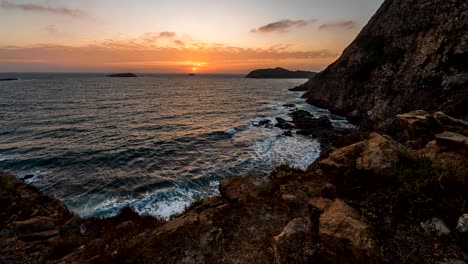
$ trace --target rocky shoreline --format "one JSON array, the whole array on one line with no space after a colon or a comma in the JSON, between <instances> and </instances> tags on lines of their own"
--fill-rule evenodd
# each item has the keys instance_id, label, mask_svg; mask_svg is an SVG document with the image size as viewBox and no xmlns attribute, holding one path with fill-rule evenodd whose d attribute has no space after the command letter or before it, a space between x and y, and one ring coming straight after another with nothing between
<instances>
[{"instance_id":1,"label":"rocky shoreline","mask_svg":"<svg viewBox=\"0 0 468 264\"><path fill-rule=\"evenodd\" d=\"M468 245L468 218L466 205L468 190L467 122L439 113L430 114L422 110L397 116L407 134L403 143L386 136L371 132L363 141L350 132L346 134L353 143L336 141L331 145L331 153L318 160L304 172L285 165L278 167L268 175L253 175L224 179L220 184L220 196L197 201L182 214L165 221L149 216L140 216L126 207L118 216L105 219L92 218L82 219L69 212L60 201L42 194L35 188L12 176L3 174L0 178L0 200L7 207L0 214L1 231L0 236L0 261L7 263L97 263L108 262L204 263L404 263L463 263Z\"/></svg>"}]
</instances>

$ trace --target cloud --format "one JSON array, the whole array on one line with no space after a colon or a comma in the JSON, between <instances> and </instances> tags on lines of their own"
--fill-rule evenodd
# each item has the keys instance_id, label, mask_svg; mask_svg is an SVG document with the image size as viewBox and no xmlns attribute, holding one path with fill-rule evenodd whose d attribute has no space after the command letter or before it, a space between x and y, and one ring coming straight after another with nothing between
<instances>
[{"instance_id":1,"label":"cloud","mask_svg":"<svg viewBox=\"0 0 468 264\"><path fill-rule=\"evenodd\" d=\"M348 21L342 21L327 23L322 24L319 26L319 30L325 30L338 29L351 30L357 28L357 23L351 20L346 20Z\"/></svg>"},{"instance_id":2,"label":"cloud","mask_svg":"<svg viewBox=\"0 0 468 264\"><path fill-rule=\"evenodd\" d=\"M53 14L67 16L75 18L82 18L87 16L87 13L81 10L77 9L73 9L62 7L53 7L36 4L20 4L9 1L2 1L0 4L0 8L4 9L15 10L20 10L30 12L40 12Z\"/></svg>"},{"instance_id":3,"label":"cloud","mask_svg":"<svg viewBox=\"0 0 468 264\"><path fill-rule=\"evenodd\" d=\"M152 32L144 34L141 38L145 41L145 42L150 43L156 42L161 39L171 39L177 36L175 32L164 31L162 32Z\"/></svg>"},{"instance_id":4,"label":"cloud","mask_svg":"<svg viewBox=\"0 0 468 264\"><path fill-rule=\"evenodd\" d=\"M250 30L250 32L255 33L261 33L280 32L288 32L290 28L297 27L303 27L316 22L316 20L296 20L284 19L286 20L282 20L265 25L255 29Z\"/></svg>"}]
</instances>

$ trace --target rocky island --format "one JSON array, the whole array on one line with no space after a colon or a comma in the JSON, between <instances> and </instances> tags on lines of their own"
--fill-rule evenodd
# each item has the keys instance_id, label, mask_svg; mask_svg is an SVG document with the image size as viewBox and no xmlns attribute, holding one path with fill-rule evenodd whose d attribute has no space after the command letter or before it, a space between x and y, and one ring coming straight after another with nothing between
<instances>
[{"instance_id":1,"label":"rocky island","mask_svg":"<svg viewBox=\"0 0 468 264\"><path fill-rule=\"evenodd\" d=\"M316 74L315 72L305 71L292 71L279 67L272 69L261 69L255 70L246 75L245 78L260 78L258 79L265 78L263 79L270 78L301 78L308 79L312 77Z\"/></svg>"},{"instance_id":2,"label":"rocky island","mask_svg":"<svg viewBox=\"0 0 468 264\"><path fill-rule=\"evenodd\" d=\"M451 264L466 263L468 247L468 159L467 84L468 78L466 65L468 16L468 3L464 0L443 1L407 0L385 0L382 6L359 35L338 60L301 87L308 101L344 115L361 127L358 131L335 131L326 120L320 120L304 112L292 113L293 121L277 122L282 129L296 129L302 133L326 140L329 147L316 162L303 171L282 164L267 175L251 175L228 178L221 181L219 186L220 196L197 201L183 213L165 221L149 216L140 216L127 207L116 217L83 219L70 212L60 201L40 193L37 189L10 175L2 174L0 178L0 204L4 206L0 214L0 262L5 263L345 263L430 263ZM314 135L319 127L326 136Z\"/></svg>"},{"instance_id":3,"label":"rocky island","mask_svg":"<svg viewBox=\"0 0 468 264\"><path fill-rule=\"evenodd\" d=\"M16 78L2 78L4 79L0 79L0 81L15 81L19 79Z\"/></svg>"},{"instance_id":4,"label":"rocky island","mask_svg":"<svg viewBox=\"0 0 468 264\"><path fill-rule=\"evenodd\" d=\"M138 76L132 73L118 73L116 74L111 74L106 76L109 77L120 77L125 78L136 77Z\"/></svg>"}]
</instances>

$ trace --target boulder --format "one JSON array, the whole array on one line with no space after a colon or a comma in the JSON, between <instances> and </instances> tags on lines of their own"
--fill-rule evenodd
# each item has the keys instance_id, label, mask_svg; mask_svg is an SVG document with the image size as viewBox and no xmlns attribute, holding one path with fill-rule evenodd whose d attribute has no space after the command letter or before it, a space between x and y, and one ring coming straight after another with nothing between
<instances>
[{"instance_id":1,"label":"boulder","mask_svg":"<svg viewBox=\"0 0 468 264\"><path fill-rule=\"evenodd\" d=\"M273 238L273 250L275 262L276 264L289 263L317 263L318 254L314 246L310 231L309 223L304 218L296 218L288 223L284 228L281 233Z\"/></svg>"},{"instance_id":2,"label":"boulder","mask_svg":"<svg viewBox=\"0 0 468 264\"><path fill-rule=\"evenodd\" d=\"M425 144L430 141L434 139L434 135L443 131L440 126L432 116L428 112L421 110L417 110L412 112L397 115L397 119L398 119L406 135L407 140L413 141L416 140L422 144Z\"/></svg>"},{"instance_id":3,"label":"boulder","mask_svg":"<svg viewBox=\"0 0 468 264\"><path fill-rule=\"evenodd\" d=\"M376 133L372 133L369 140L367 140L364 147L364 151L360 155L360 157L356 161L356 168L360 170L370 171L371 172L378 175L389 176L393 174L393 169L394 167L401 157L409 157L410 156L406 148L397 142L390 138L385 136L382 136Z\"/></svg>"},{"instance_id":4,"label":"boulder","mask_svg":"<svg viewBox=\"0 0 468 264\"><path fill-rule=\"evenodd\" d=\"M376 133L371 133L369 139L341 148L330 153L328 157L318 162L318 166L322 174L330 178L334 184L342 184L347 177L360 177L362 182L370 183L380 183L385 182L393 178L394 174L394 167L401 158L410 158L410 154L406 148L389 137L380 135Z\"/></svg>"},{"instance_id":5,"label":"boulder","mask_svg":"<svg viewBox=\"0 0 468 264\"><path fill-rule=\"evenodd\" d=\"M320 217L319 236L322 242L326 260L330 263L382 263L383 261L380 250L375 243L371 227L360 219L360 215L357 211L350 207L343 200L336 199Z\"/></svg>"}]
</instances>

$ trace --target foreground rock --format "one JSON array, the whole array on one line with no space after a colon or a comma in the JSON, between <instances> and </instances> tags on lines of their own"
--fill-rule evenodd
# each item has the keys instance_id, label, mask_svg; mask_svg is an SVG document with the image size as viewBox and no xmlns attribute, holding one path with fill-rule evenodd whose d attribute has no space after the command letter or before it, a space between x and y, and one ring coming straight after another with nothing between
<instances>
[{"instance_id":1,"label":"foreground rock","mask_svg":"<svg viewBox=\"0 0 468 264\"><path fill-rule=\"evenodd\" d=\"M138 77L135 74L131 73L119 73L115 74L111 74L106 76L109 77L120 77L125 78L134 77Z\"/></svg>"},{"instance_id":2,"label":"foreground rock","mask_svg":"<svg viewBox=\"0 0 468 264\"><path fill-rule=\"evenodd\" d=\"M420 109L431 112L442 111L457 118L468 116L468 94L466 88L468 84L467 58L468 50L467 32L468 22L468 2L464 0L445 1L441 0L429 1L422 0L410 1L402 1L386 0L353 42L344 51L341 57L325 70L319 73L302 87L308 92L304 95L309 103L328 109L343 116L349 116L368 129L384 129L389 131L393 126L394 115Z\"/></svg>"},{"instance_id":3,"label":"foreground rock","mask_svg":"<svg viewBox=\"0 0 468 264\"><path fill-rule=\"evenodd\" d=\"M255 70L247 74L245 78L299 78L308 79L312 77L316 74L315 72L303 71L292 71L279 67L272 69L261 69Z\"/></svg>"},{"instance_id":4,"label":"foreground rock","mask_svg":"<svg viewBox=\"0 0 468 264\"><path fill-rule=\"evenodd\" d=\"M8 206L0 212L1 229L0 236L0 261L10 263L40 262L59 263L132 263L137 262L168 263L384 263L437 263L446 259L463 260L462 249L468 245L465 227L468 157L438 145L437 139L432 141L423 149L411 150L387 136L372 133L365 140L337 149L310 167L306 172L284 165L277 168L269 175L254 175L224 179L219 186L221 196L198 201L182 214L168 221L162 221L150 216L140 216L127 207L120 215L106 219L80 219L69 212L61 202L42 194L11 176L0 176L0 203ZM298 116L310 118L307 113L297 113ZM449 233L444 230L457 230Z\"/></svg>"}]
</instances>

